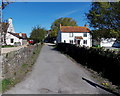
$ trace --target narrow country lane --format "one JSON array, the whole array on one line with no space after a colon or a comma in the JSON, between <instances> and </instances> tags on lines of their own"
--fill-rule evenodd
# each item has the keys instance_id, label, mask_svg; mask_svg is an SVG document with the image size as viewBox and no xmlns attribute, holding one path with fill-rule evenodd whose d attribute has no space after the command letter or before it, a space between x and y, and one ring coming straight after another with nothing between
<instances>
[{"instance_id":1,"label":"narrow country lane","mask_svg":"<svg viewBox=\"0 0 120 96\"><path fill-rule=\"evenodd\" d=\"M88 83L82 79L82 77L86 78L89 80L93 81L91 76L89 72L75 63L59 52L54 50L53 47L47 44L45 44L42 48L39 56L33 68L32 72L29 73L22 82L21 82L14 87L7 91L6 94L101 94L108 93L103 90L93 86Z\"/></svg>"}]
</instances>

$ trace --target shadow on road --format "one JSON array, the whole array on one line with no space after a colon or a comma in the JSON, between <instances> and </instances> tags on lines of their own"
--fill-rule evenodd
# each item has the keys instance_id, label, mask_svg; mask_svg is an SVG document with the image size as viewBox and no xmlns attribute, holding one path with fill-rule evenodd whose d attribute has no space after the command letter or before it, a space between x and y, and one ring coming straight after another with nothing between
<instances>
[{"instance_id":1,"label":"shadow on road","mask_svg":"<svg viewBox=\"0 0 120 96\"><path fill-rule=\"evenodd\" d=\"M99 87L100 88L113 94L117 96L120 96L120 94L111 90L104 87L93 82L83 77L82 78L82 79L91 85L95 87Z\"/></svg>"}]
</instances>

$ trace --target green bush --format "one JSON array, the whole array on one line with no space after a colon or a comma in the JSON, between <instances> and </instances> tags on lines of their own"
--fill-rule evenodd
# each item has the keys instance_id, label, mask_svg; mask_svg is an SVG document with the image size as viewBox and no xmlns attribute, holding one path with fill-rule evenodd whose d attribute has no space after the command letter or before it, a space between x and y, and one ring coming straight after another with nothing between
<instances>
[{"instance_id":1,"label":"green bush","mask_svg":"<svg viewBox=\"0 0 120 96\"><path fill-rule=\"evenodd\" d=\"M89 68L90 68L98 72L98 73L102 73L102 77L103 76L107 78L115 84L118 85L120 85L120 79L118 75L120 72L120 53L119 51L116 55L115 51L106 50L105 52L102 48L92 48L82 47L78 47L74 45L65 43L60 43L58 44L57 45L57 49L62 52L66 54L67 54L73 58L78 62L83 65L88 67Z\"/></svg>"}]
</instances>

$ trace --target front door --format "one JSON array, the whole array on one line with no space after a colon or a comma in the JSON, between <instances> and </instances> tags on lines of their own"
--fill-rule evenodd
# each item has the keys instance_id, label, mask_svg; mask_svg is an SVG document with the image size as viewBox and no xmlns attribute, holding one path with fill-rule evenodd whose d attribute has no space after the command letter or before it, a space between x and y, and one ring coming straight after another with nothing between
<instances>
[{"instance_id":1,"label":"front door","mask_svg":"<svg viewBox=\"0 0 120 96\"><path fill-rule=\"evenodd\" d=\"M80 40L77 40L77 44L80 45Z\"/></svg>"}]
</instances>

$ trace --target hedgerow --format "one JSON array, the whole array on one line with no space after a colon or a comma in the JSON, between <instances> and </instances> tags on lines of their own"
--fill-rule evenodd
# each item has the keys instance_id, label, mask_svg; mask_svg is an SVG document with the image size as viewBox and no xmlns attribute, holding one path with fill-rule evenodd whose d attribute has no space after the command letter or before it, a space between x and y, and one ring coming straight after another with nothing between
<instances>
[{"instance_id":1,"label":"hedgerow","mask_svg":"<svg viewBox=\"0 0 120 96\"><path fill-rule=\"evenodd\" d=\"M94 71L98 71L97 72L102 74L102 76L107 78L115 84L118 85L120 85L120 80L119 76L120 70L120 51L116 53L115 51L105 50L104 50L101 48L93 48L81 47L77 47L76 45L64 43L60 43L58 44L57 45L57 50L58 50L70 56L78 62L83 65L88 67L89 68L93 69Z\"/></svg>"}]
</instances>

